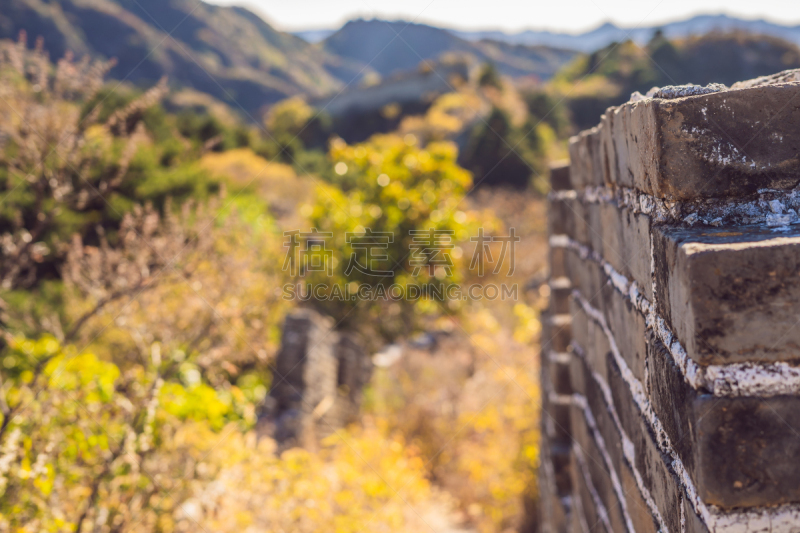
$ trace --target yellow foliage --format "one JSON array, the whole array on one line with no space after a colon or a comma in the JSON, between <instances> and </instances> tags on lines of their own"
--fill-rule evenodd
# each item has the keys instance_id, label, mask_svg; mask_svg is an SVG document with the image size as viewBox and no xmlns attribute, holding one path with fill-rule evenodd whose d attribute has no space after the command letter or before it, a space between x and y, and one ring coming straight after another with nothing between
<instances>
[{"instance_id":1,"label":"yellow foliage","mask_svg":"<svg viewBox=\"0 0 800 533\"><path fill-rule=\"evenodd\" d=\"M212 443L198 447L197 452L213 474L214 483L201 485L182 506L178 516L178 529L232 532L308 532L355 533L364 531L415 532L425 530L423 518L432 505L446 506L447 502L433 491L425 475L424 463L402 441L387 435L377 427L369 426L363 429L338 432L327 438L319 453L293 448L278 456L274 455L274 443L268 440L257 442L253 433L242 434L235 429L222 431L224 437L187 428L188 433L181 437L199 443Z\"/></svg>"},{"instance_id":2,"label":"yellow foliage","mask_svg":"<svg viewBox=\"0 0 800 533\"><path fill-rule=\"evenodd\" d=\"M413 116L405 118L400 126L399 131L404 134L412 133L424 141L435 141L451 139L463 131L465 127L477 119L486 106L485 102L471 89L466 88L457 92L447 93L437 98L423 117Z\"/></svg>"},{"instance_id":3,"label":"yellow foliage","mask_svg":"<svg viewBox=\"0 0 800 533\"><path fill-rule=\"evenodd\" d=\"M528 342L534 340L540 327L536 313L524 304L518 303L515 310L519 323L514 332L504 328L491 311L473 304L466 314L463 328L451 333L453 339L438 348L435 355L416 351L407 352L400 363L388 369L379 370L373 382L369 405L372 414L393 430L408 436L411 445L418 448L427 468L440 486L455 498L480 532L493 533L518 526L524 497L535 487L535 472L538 462L539 389L535 350Z\"/></svg>"}]
</instances>

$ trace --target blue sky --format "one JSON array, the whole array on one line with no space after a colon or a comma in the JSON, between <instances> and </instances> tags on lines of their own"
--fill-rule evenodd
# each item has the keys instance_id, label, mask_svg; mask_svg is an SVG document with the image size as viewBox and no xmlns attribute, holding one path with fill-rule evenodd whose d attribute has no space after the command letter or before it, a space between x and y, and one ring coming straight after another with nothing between
<instances>
[{"instance_id":1,"label":"blue sky","mask_svg":"<svg viewBox=\"0 0 800 533\"><path fill-rule=\"evenodd\" d=\"M800 0L641 0L637 1L605 0L399 0L210 0L215 3L243 5L256 11L278 28L288 31L339 27L346 20L360 16L365 17L399 18L453 28L474 29L501 29L509 31L528 29L546 29L577 32L588 30L608 20L624 26L651 25L677 20L701 13L726 13L744 18L763 18L783 24L800 24Z\"/></svg>"}]
</instances>

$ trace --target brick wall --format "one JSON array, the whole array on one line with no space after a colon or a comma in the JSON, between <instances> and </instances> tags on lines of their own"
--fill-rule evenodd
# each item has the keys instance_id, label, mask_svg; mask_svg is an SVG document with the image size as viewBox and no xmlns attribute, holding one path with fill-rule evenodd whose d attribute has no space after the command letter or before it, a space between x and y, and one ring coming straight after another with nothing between
<instances>
[{"instance_id":1,"label":"brick wall","mask_svg":"<svg viewBox=\"0 0 800 533\"><path fill-rule=\"evenodd\" d=\"M670 532L800 532L800 215L800 71L735 84L731 89L670 87L607 111L599 125L570 139L570 164L552 168L549 217L551 303L543 334L543 430L541 480L543 531Z\"/></svg>"},{"instance_id":2,"label":"brick wall","mask_svg":"<svg viewBox=\"0 0 800 533\"><path fill-rule=\"evenodd\" d=\"M287 315L282 328L281 348L276 357L272 386L258 419L257 428L259 435L273 437L281 449L299 446L313 449L320 440L346 425L357 421L363 396L363 389L370 380L372 369L372 362L353 332L335 330L334 320L309 309L299 309Z\"/></svg>"}]
</instances>

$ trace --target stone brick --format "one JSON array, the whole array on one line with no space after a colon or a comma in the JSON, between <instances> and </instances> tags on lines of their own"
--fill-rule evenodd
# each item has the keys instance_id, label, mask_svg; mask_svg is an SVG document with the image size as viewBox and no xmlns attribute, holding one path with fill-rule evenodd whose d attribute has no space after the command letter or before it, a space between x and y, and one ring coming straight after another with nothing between
<instances>
[{"instance_id":1,"label":"stone brick","mask_svg":"<svg viewBox=\"0 0 800 533\"><path fill-rule=\"evenodd\" d=\"M565 232L572 239L584 245L591 246L589 223L589 217L588 206L578 199L567 199L565 202L565 219L567 222Z\"/></svg>"},{"instance_id":2,"label":"stone brick","mask_svg":"<svg viewBox=\"0 0 800 533\"><path fill-rule=\"evenodd\" d=\"M629 167L629 158L628 135L630 119L630 107L626 105L609 109L606 113L611 126L610 138L614 156L613 158L615 166L612 170L613 179L612 183L617 186L628 187L630 188L634 186L634 177Z\"/></svg>"},{"instance_id":3,"label":"stone brick","mask_svg":"<svg viewBox=\"0 0 800 533\"><path fill-rule=\"evenodd\" d=\"M709 533L709 530L701 518L695 511L690 501L684 496L682 499L682 506L684 510L685 522L685 533Z\"/></svg>"},{"instance_id":4,"label":"stone brick","mask_svg":"<svg viewBox=\"0 0 800 533\"><path fill-rule=\"evenodd\" d=\"M572 215L567 204L567 200L559 198L549 198L547 211L548 219L548 235L566 235L568 226L571 222Z\"/></svg>"},{"instance_id":5,"label":"stone brick","mask_svg":"<svg viewBox=\"0 0 800 533\"><path fill-rule=\"evenodd\" d=\"M567 276L571 281L575 289L595 308L602 310L604 305L602 297L602 287L607 281L607 277L600 265L593 261L588 259L582 259L576 250L568 249L565 252L565 261Z\"/></svg>"},{"instance_id":6,"label":"stone brick","mask_svg":"<svg viewBox=\"0 0 800 533\"><path fill-rule=\"evenodd\" d=\"M550 294L550 312L554 314L565 314L569 313L569 300L572 290L572 282L565 276L560 276L562 277L551 278L549 282Z\"/></svg>"},{"instance_id":7,"label":"stone brick","mask_svg":"<svg viewBox=\"0 0 800 533\"><path fill-rule=\"evenodd\" d=\"M604 181L608 185L619 184L618 174L617 170L618 168L613 135L613 112L614 108L609 108L605 114L601 116L600 147L600 156Z\"/></svg>"},{"instance_id":8,"label":"stone brick","mask_svg":"<svg viewBox=\"0 0 800 533\"><path fill-rule=\"evenodd\" d=\"M604 253L605 247L603 232L603 223L601 213L603 208L603 204L598 202L585 203L584 211L587 223L587 231L588 245L602 257Z\"/></svg>"},{"instance_id":9,"label":"stone brick","mask_svg":"<svg viewBox=\"0 0 800 533\"><path fill-rule=\"evenodd\" d=\"M587 531L599 533L605 533L606 529L603 524L599 514L582 469L573 453L572 460L570 469L572 474L573 494L577 504L574 509L575 519L575 524L573 527L573 532L578 532Z\"/></svg>"},{"instance_id":10,"label":"stone brick","mask_svg":"<svg viewBox=\"0 0 800 533\"><path fill-rule=\"evenodd\" d=\"M615 202L600 204L600 214L604 247L602 254L603 258L616 270L632 281L636 281L640 292L652 301L651 260L651 227L650 218L644 214L618 208Z\"/></svg>"},{"instance_id":11,"label":"stone brick","mask_svg":"<svg viewBox=\"0 0 800 533\"><path fill-rule=\"evenodd\" d=\"M541 343L543 351L566 352L571 340L571 316L563 313L558 315L549 315L543 318Z\"/></svg>"},{"instance_id":12,"label":"stone brick","mask_svg":"<svg viewBox=\"0 0 800 533\"><path fill-rule=\"evenodd\" d=\"M599 187L605 185L602 150L602 130L603 126L601 122L597 127L591 129L587 139L588 148L591 159L591 172L589 182L591 186Z\"/></svg>"},{"instance_id":13,"label":"stone brick","mask_svg":"<svg viewBox=\"0 0 800 533\"><path fill-rule=\"evenodd\" d=\"M630 390L613 358L608 357L610 387L615 408L623 429L633 444L636 469L642 477L642 482L649 492L670 530L680 531L680 482L670 467L671 459L660 451L648 423L634 401Z\"/></svg>"},{"instance_id":14,"label":"stone brick","mask_svg":"<svg viewBox=\"0 0 800 533\"><path fill-rule=\"evenodd\" d=\"M647 505L636 482L632 471L626 463L622 467L619 472L628 510L635 533L655 533L659 530L658 525L650 509ZM674 531L680 531L679 528Z\"/></svg>"},{"instance_id":15,"label":"stone brick","mask_svg":"<svg viewBox=\"0 0 800 533\"><path fill-rule=\"evenodd\" d=\"M556 450L562 448L569 449L572 441L570 421L571 410L569 405L552 401L548 393L542 394L542 424L554 455ZM549 372L543 368L543 383L549 383ZM549 387L545 387L550 391Z\"/></svg>"},{"instance_id":16,"label":"stone brick","mask_svg":"<svg viewBox=\"0 0 800 533\"><path fill-rule=\"evenodd\" d=\"M621 294L611 283L603 285L602 293L605 304L604 309L604 315L620 353L637 379L644 382L647 351L647 330L645 318L632 304L629 299Z\"/></svg>"},{"instance_id":17,"label":"stone brick","mask_svg":"<svg viewBox=\"0 0 800 533\"><path fill-rule=\"evenodd\" d=\"M599 252L604 259L616 270L621 273L625 272L627 267L625 259L623 227L622 226L622 212L618 207L616 202L604 202L599 205L601 224L603 247Z\"/></svg>"},{"instance_id":18,"label":"stone brick","mask_svg":"<svg viewBox=\"0 0 800 533\"><path fill-rule=\"evenodd\" d=\"M626 531L627 529L621 505L614 487L608 466L588 425L582 409L577 406L573 406L573 411L571 415L572 433L575 443L582 452L592 485L606 510L613 531ZM583 477L584 473L580 465L576 463L573 467L578 468L578 475Z\"/></svg>"},{"instance_id":19,"label":"stone brick","mask_svg":"<svg viewBox=\"0 0 800 533\"><path fill-rule=\"evenodd\" d=\"M573 457L571 469L573 481L573 497L576 502L574 506L572 532L575 533L587 531L593 533L608 533L601 520L581 469L575 457Z\"/></svg>"},{"instance_id":20,"label":"stone brick","mask_svg":"<svg viewBox=\"0 0 800 533\"><path fill-rule=\"evenodd\" d=\"M570 313L573 318L573 338L585 355L587 363L592 372L598 373L606 383L608 383L606 358L611 350L609 341L604 331L594 320L589 318L581 306L573 299L571 303ZM575 390L585 390L581 388Z\"/></svg>"},{"instance_id":21,"label":"stone brick","mask_svg":"<svg viewBox=\"0 0 800 533\"><path fill-rule=\"evenodd\" d=\"M593 376L588 361L576 355L571 360L570 372L571 380L575 392L585 397L594 417L598 431L602 437L607 451L610 457L615 470L619 471L623 462L623 453L619 433L612 419L602 392Z\"/></svg>"},{"instance_id":22,"label":"stone brick","mask_svg":"<svg viewBox=\"0 0 800 533\"><path fill-rule=\"evenodd\" d=\"M570 379L570 361L571 355L568 353L558 353L550 351L546 353L544 364L549 368L549 380L552 385L552 390L556 393L562 395L568 395L572 394L572 387Z\"/></svg>"},{"instance_id":23,"label":"stone brick","mask_svg":"<svg viewBox=\"0 0 800 533\"><path fill-rule=\"evenodd\" d=\"M753 397L716 397L696 391L684 381L680 370L674 363L661 342L651 336L649 343L650 356L647 363L652 365L648 387L652 406L704 502L726 508L800 502L800 488L797 483L800 476L800 406L800 397L793 396Z\"/></svg>"},{"instance_id":24,"label":"stone brick","mask_svg":"<svg viewBox=\"0 0 800 533\"><path fill-rule=\"evenodd\" d=\"M550 183L552 191L564 191L573 189L570 179L570 165L569 161L560 161L550 165Z\"/></svg>"},{"instance_id":25,"label":"stone brick","mask_svg":"<svg viewBox=\"0 0 800 533\"><path fill-rule=\"evenodd\" d=\"M556 278L565 277L567 274L565 264L565 249L558 247L549 247L549 260L550 278Z\"/></svg>"},{"instance_id":26,"label":"stone brick","mask_svg":"<svg viewBox=\"0 0 800 533\"><path fill-rule=\"evenodd\" d=\"M800 161L797 157L797 148L800 143L800 106L796 105L800 84L785 83L671 99L651 99L625 104L613 110L613 135L619 183L634 187L657 197L678 200L705 198L737 197L755 193L760 189L787 189L795 187L800 181Z\"/></svg>"},{"instance_id":27,"label":"stone brick","mask_svg":"<svg viewBox=\"0 0 800 533\"><path fill-rule=\"evenodd\" d=\"M693 450L694 434L690 418L687 414L697 395L696 391L684 381L682 373L661 341L650 330L647 345L648 380L645 385L647 390L652 409L660 421L672 444L688 471L692 473L695 469Z\"/></svg>"},{"instance_id":28,"label":"stone brick","mask_svg":"<svg viewBox=\"0 0 800 533\"><path fill-rule=\"evenodd\" d=\"M591 244L589 233L589 214L586 205L581 201L576 198L554 198L552 197L548 199L548 231L550 235L567 235L572 239L582 244L587 245Z\"/></svg>"},{"instance_id":29,"label":"stone brick","mask_svg":"<svg viewBox=\"0 0 800 533\"><path fill-rule=\"evenodd\" d=\"M644 381L645 360L647 355L646 342L646 319L609 281L606 274L592 261L581 259L576 255L569 257L570 272L584 271L576 276L579 280L576 286L581 294L588 300L590 299L583 293L599 291L591 303L602 311L622 355L638 379ZM611 349L602 328L592 320L587 320L587 324L582 323L574 328L573 337L580 338L582 346L588 346L590 351L595 347L600 346L604 348L603 356ZM570 313L574 316L585 316L577 303L571 307ZM596 333L592 331L592 340L588 339L589 328L596 329ZM593 360L597 354L593 352L590 355Z\"/></svg>"},{"instance_id":30,"label":"stone brick","mask_svg":"<svg viewBox=\"0 0 800 533\"><path fill-rule=\"evenodd\" d=\"M569 450L566 455L566 463L561 466L561 475L567 479L566 491L556 483L556 465L550 450L549 442L544 438L540 446L540 469L538 477L539 485L539 493L542 522L542 532L563 533L567 532L567 517L570 511L565 502L569 502L572 490L569 472Z\"/></svg>"},{"instance_id":31,"label":"stone brick","mask_svg":"<svg viewBox=\"0 0 800 533\"><path fill-rule=\"evenodd\" d=\"M600 186L604 184L604 179L602 159L602 125L586 130L569 139L569 150L571 165L572 184L574 189L579 190L589 186Z\"/></svg>"},{"instance_id":32,"label":"stone brick","mask_svg":"<svg viewBox=\"0 0 800 533\"><path fill-rule=\"evenodd\" d=\"M651 221L649 216L641 213L634 213L629 210L625 210L622 215L623 255L627 269L623 271L631 280L636 281L640 292L651 301L653 297L651 266Z\"/></svg>"},{"instance_id":33,"label":"stone brick","mask_svg":"<svg viewBox=\"0 0 800 533\"><path fill-rule=\"evenodd\" d=\"M584 411L579 406L575 406L571 415L573 437L578 445L584 450L589 470L595 487L608 510L611 521L615 531L626 531L622 509L608 470L608 466L596 440L588 425ZM622 465L622 448L618 433L608 411L600 389L592 377L590 369L582 358L576 355L571 359L571 377L574 390L586 398L599 433L603 440L604 447L612 463L611 467L618 473Z\"/></svg>"},{"instance_id":34,"label":"stone brick","mask_svg":"<svg viewBox=\"0 0 800 533\"><path fill-rule=\"evenodd\" d=\"M572 187L576 190L581 190L590 184L592 171L591 166L592 159L589 153L587 138L590 130L586 130L570 138L568 148L570 159L570 171Z\"/></svg>"},{"instance_id":35,"label":"stone brick","mask_svg":"<svg viewBox=\"0 0 800 533\"><path fill-rule=\"evenodd\" d=\"M658 283L657 312L665 319L692 359L703 365L755 361L797 360L800 356L800 327L796 327L800 309L800 228L794 226L784 232L757 226L737 226L724 228L657 228L654 234L655 266Z\"/></svg>"},{"instance_id":36,"label":"stone brick","mask_svg":"<svg viewBox=\"0 0 800 533\"><path fill-rule=\"evenodd\" d=\"M556 493L563 502L572 492L571 475L570 471L571 465L571 443L553 443L551 446L551 459L555 476ZM565 509L568 513L571 508L565 502Z\"/></svg>"},{"instance_id":37,"label":"stone brick","mask_svg":"<svg viewBox=\"0 0 800 533\"><path fill-rule=\"evenodd\" d=\"M364 398L363 389L368 385L372 375L373 364L371 357L367 354L362 346L363 342L350 332L339 332L339 339L335 349L338 367L336 378L337 394L335 403L327 414L328 420L328 434L336 429L358 421L362 403Z\"/></svg>"},{"instance_id":38,"label":"stone brick","mask_svg":"<svg viewBox=\"0 0 800 533\"><path fill-rule=\"evenodd\" d=\"M696 397L692 421L695 426L695 451L697 470L696 477L700 495L705 502L724 508L742 507L800 502L800 460L800 398L795 396L778 396L767 398L717 398L703 394Z\"/></svg>"},{"instance_id":39,"label":"stone brick","mask_svg":"<svg viewBox=\"0 0 800 533\"><path fill-rule=\"evenodd\" d=\"M658 529L655 519L644 499L629 464L624 459L619 431L612 419L607 407L607 403L598 384L592 377L587 363L578 357L573 357L571 377L575 390L585 395L588 403L615 469L623 485L629 512L636 531L648 531L652 528ZM680 508L677 500L680 490L679 482L667 465L670 460L658 450L651 434L643 425L645 421L640 421L638 432L627 432L638 452L644 449L649 457L645 464L649 465L642 475L646 487L654 499L659 512L665 521L669 531L680 531ZM625 410L626 415L637 409L632 403ZM643 441L644 436L650 436L650 442ZM635 421L635 417L630 417L629 421ZM612 357L608 353L607 360ZM637 435L635 439L630 433ZM573 426L575 414L573 411ZM609 365L615 364L609 361ZM654 459L660 459L660 463Z\"/></svg>"}]
</instances>

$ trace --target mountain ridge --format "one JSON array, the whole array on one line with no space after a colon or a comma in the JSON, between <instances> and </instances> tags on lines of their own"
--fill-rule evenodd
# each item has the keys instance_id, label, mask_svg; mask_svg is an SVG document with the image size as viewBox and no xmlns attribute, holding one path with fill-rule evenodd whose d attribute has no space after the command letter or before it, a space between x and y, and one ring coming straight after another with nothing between
<instances>
[{"instance_id":1,"label":"mountain ridge","mask_svg":"<svg viewBox=\"0 0 800 533\"><path fill-rule=\"evenodd\" d=\"M341 28L318 43L321 48L334 55L366 64L382 76L390 76L399 72L413 70L423 61L439 59L443 54L462 54L470 56L479 62L491 61L501 73L515 77L532 75L540 79L549 79L561 67L576 55L574 51L542 46L513 45L509 43L486 41L471 42L461 38L446 30L433 26L399 20L367 19L359 18L347 22Z\"/></svg>"},{"instance_id":2,"label":"mountain ridge","mask_svg":"<svg viewBox=\"0 0 800 533\"><path fill-rule=\"evenodd\" d=\"M439 27L466 41L474 41L489 40L519 45L542 46L570 49L586 53L602 48L615 41L620 41L630 38L640 44L646 43L657 29L661 29L667 38L680 38L708 33L715 30L726 31L738 30L778 37L800 45L800 25L784 25L762 19L748 19L722 14L703 14L667 23L637 27L620 26L608 21L584 32L564 32L542 29L530 29L517 32L508 32L500 30L460 30L455 28ZM317 43L323 41L338 31L338 29L298 30L291 33L311 43Z\"/></svg>"},{"instance_id":3,"label":"mountain ridge","mask_svg":"<svg viewBox=\"0 0 800 533\"><path fill-rule=\"evenodd\" d=\"M450 30L456 35L466 40L478 40L487 38L519 44L552 46L566 48L588 53L613 43L630 39L639 44L645 44L658 29L668 38L673 39L706 34L715 31L729 32L736 30L782 38L800 46L800 26L783 25L760 19L745 19L722 14L702 14L685 19L662 24L638 27L626 27L618 26L611 22L605 22L593 29L580 33L556 32L545 30L525 30L520 32L510 33L499 31L472 31Z\"/></svg>"}]
</instances>

